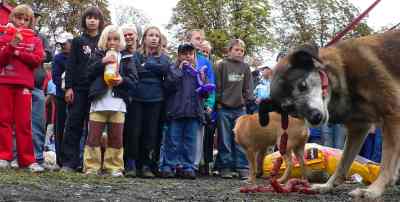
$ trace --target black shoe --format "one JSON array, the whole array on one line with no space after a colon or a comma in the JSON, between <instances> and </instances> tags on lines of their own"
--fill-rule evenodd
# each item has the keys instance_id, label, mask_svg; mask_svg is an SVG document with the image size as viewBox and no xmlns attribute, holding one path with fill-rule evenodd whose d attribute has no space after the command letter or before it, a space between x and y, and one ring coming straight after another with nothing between
<instances>
[{"instance_id":1,"label":"black shoe","mask_svg":"<svg viewBox=\"0 0 400 202\"><path fill-rule=\"evenodd\" d=\"M174 178L175 176L176 175L172 172L165 171L161 171L160 173L160 177L163 178Z\"/></svg>"},{"instance_id":2,"label":"black shoe","mask_svg":"<svg viewBox=\"0 0 400 202\"><path fill-rule=\"evenodd\" d=\"M222 170L221 170L220 174L221 178L228 179L232 179L233 177L233 172L228 169L224 169Z\"/></svg>"},{"instance_id":3,"label":"black shoe","mask_svg":"<svg viewBox=\"0 0 400 202\"><path fill-rule=\"evenodd\" d=\"M125 173L125 177L134 178L138 177L137 176L136 169L131 169L133 170L126 170Z\"/></svg>"},{"instance_id":4,"label":"black shoe","mask_svg":"<svg viewBox=\"0 0 400 202\"><path fill-rule=\"evenodd\" d=\"M239 170L238 173L240 179L243 180L247 180L249 177L249 171L247 170Z\"/></svg>"},{"instance_id":5,"label":"black shoe","mask_svg":"<svg viewBox=\"0 0 400 202\"><path fill-rule=\"evenodd\" d=\"M139 177L146 178L155 178L155 176L153 172L152 172L150 168L145 166L146 167L143 167L141 174L141 176Z\"/></svg>"},{"instance_id":6,"label":"black shoe","mask_svg":"<svg viewBox=\"0 0 400 202\"><path fill-rule=\"evenodd\" d=\"M183 171L182 174L181 178L182 177L184 179L196 179L196 175L194 171Z\"/></svg>"}]
</instances>

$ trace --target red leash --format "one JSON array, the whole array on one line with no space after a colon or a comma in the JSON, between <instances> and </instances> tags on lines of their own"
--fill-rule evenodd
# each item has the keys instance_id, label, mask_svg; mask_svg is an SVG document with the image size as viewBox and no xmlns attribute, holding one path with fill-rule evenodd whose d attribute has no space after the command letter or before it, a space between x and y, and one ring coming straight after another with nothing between
<instances>
[{"instance_id":1,"label":"red leash","mask_svg":"<svg viewBox=\"0 0 400 202\"><path fill-rule=\"evenodd\" d=\"M368 14L381 0L376 0L375 2L362 13L356 18L342 31L335 36L326 46L328 46L332 45L338 41L348 32L352 29Z\"/></svg>"}]
</instances>

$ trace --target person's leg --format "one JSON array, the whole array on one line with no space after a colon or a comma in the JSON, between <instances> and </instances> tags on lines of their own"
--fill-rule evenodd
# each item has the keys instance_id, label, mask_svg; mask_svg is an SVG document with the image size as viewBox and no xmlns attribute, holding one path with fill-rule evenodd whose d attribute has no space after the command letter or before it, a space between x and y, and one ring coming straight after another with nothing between
<instances>
[{"instance_id":1,"label":"person's leg","mask_svg":"<svg viewBox=\"0 0 400 202\"><path fill-rule=\"evenodd\" d=\"M45 116L44 118L45 112L45 96L43 90L35 88L32 92L32 135L33 139L34 149L36 160L39 163L43 163L44 159L43 154L45 139Z\"/></svg>"},{"instance_id":2,"label":"person's leg","mask_svg":"<svg viewBox=\"0 0 400 202\"><path fill-rule=\"evenodd\" d=\"M198 170L203 156L203 151L204 135L205 127L202 123L198 128L197 135L195 136L196 138L196 142L195 149L196 147L195 154L195 159L194 166L195 164L195 169Z\"/></svg>"},{"instance_id":3,"label":"person's leg","mask_svg":"<svg viewBox=\"0 0 400 202\"><path fill-rule=\"evenodd\" d=\"M230 111L225 109L221 109L218 113L217 127L218 133L218 152L216 160L216 164L218 169L225 172L231 172L230 168L231 169L233 165L232 150L232 143L233 145L231 134L232 136L232 128L233 126L231 120L231 116Z\"/></svg>"},{"instance_id":4,"label":"person's leg","mask_svg":"<svg viewBox=\"0 0 400 202\"><path fill-rule=\"evenodd\" d=\"M147 103L144 105L143 116L143 139L144 143L143 148L143 166L149 168L150 168L153 163L151 157L151 153L160 150L155 148L157 144L157 139L159 135L158 131L160 127L159 126L160 122L161 108L162 106L160 102L154 102L152 103Z\"/></svg>"},{"instance_id":5,"label":"person's leg","mask_svg":"<svg viewBox=\"0 0 400 202\"><path fill-rule=\"evenodd\" d=\"M214 135L216 128L215 124L211 122L208 122L205 128L205 135L203 153L204 156L205 170L206 168L205 173L207 176L210 172L210 163L214 162L213 161L213 151L214 139Z\"/></svg>"},{"instance_id":6,"label":"person's leg","mask_svg":"<svg viewBox=\"0 0 400 202\"><path fill-rule=\"evenodd\" d=\"M14 116L16 136L16 143L18 158L18 162L20 167L26 167L36 162L33 145L32 136L32 124L31 120L32 106L32 95L29 89L23 88L16 88L16 95L14 112Z\"/></svg>"},{"instance_id":7,"label":"person's leg","mask_svg":"<svg viewBox=\"0 0 400 202\"><path fill-rule=\"evenodd\" d=\"M334 148L341 149L343 149L346 136L346 131L345 127L341 124L334 124L332 125L333 133L332 131L334 146Z\"/></svg>"},{"instance_id":8,"label":"person's leg","mask_svg":"<svg viewBox=\"0 0 400 202\"><path fill-rule=\"evenodd\" d=\"M199 126L201 128L199 120L192 118L185 118L184 121L184 127L182 144L182 154L181 152L183 170L188 173L188 177L195 177L195 169L196 149L196 145L199 145L195 142L198 140L196 137L198 130Z\"/></svg>"},{"instance_id":9,"label":"person's leg","mask_svg":"<svg viewBox=\"0 0 400 202\"><path fill-rule=\"evenodd\" d=\"M321 141L323 145L329 147L334 148L333 135L332 130L330 124L325 124L320 127L321 135Z\"/></svg>"},{"instance_id":10,"label":"person's leg","mask_svg":"<svg viewBox=\"0 0 400 202\"><path fill-rule=\"evenodd\" d=\"M87 139L84 150L83 163L83 172L87 174L96 174L100 172L101 168L101 141L102 133L105 127L107 119L107 114L104 112L91 112L89 116L89 124L88 122L89 131Z\"/></svg>"},{"instance_id":11,"label":"person's leg","mask_svg":"<svg viewBox=\"0 0 400 202\"><path fill-rule=\"evenodd\" d=\"M126 172L126 176L131 177L136 177L136 169L138 161L140 158L140 149L143 145L141 143L142 128L143 128L142 124L143 120L143 104L139 102L133 101L129 104L124 127L124 153L126 161L126 167L125 165Z\"/></svg>"},{"instance_id":12,"label":"person's leg","mask_svg":"<svg viewBox=\"0 0 400 202\"><path fill-rule=\"evenodd\" d=\"M249 167L248 162L245 151L244 150L241 146L234 141L234 135L233 131L232 131L238 117L239 118L241 116L246 114L246 112L242 109L238 109L233 112L233 119L231 123L232 126L233 127L229 130L231 134L230 135L231 138L233 143L234 149L233 151L236 158L235 159L235 169L238 171L241 178L247 178L248 176L248 171Z\"/></svg>"},{"instance_id":13,"label":"person's leg","mask_svg":"<svg viewBox=\"0 0 400 202\"><path fill-rule=\"evenodd\" d=\"M168 128L165 136L164 143L164 166L160 167L161 172L175 172L176 170L176 166L181 163L180 162L180 153L182 145L182 137L184 132L183 129L183 122L180 120L172 120L168 122Z\"/></svg>"},{"instance_id":14,"label":"person's leg","mask_svg":"<svg viewBox=\"0 0 400 202\"><path fill-rule=\"evenodd\" d=\"M80 164L80 144L83 134L85 120L87 117L89 109L88 97L88 93L85 91L74 91L74 102L68 106L68 115L66 124L65 129L65 133L63 137L62 146L62 166L67 168L76 169Z\"/></svg>"},{"instance_id":15,"label":"person's leg","mask_svg":"<svg viewBox=\"0 0 400 202\"><path fill-rule=\"evenodd\" d=\"M67 115L66 110L66 104L63 98L61 97L56 97L56 115L55 134L55 146L57 162L58 165L61 166L61 150L62 140L64 132L65 123Z\"/></svg>"},{"instance_id":16,"label":"person's leg","mask_svg":"<svg viewBox=\"0 0 400 202\"><path fill-rule=\"evenodd\" d=\"M14 116L15 96L15 92L14 88L8 87L9 86L0 85L0 94L2 98L0 100L0 104L1 108L0 113L0 154L1 168L9 167L9 163L13 158L13 130Z\"/></svg>"},{"instance_id":17,"label":"person's leg","mask_svg":"<svg viewBox=\"0 0 400 202\"><path fill-rule=\"evenodd\" d=\"M123 133L125 117L125 114L121 112L110 112L109 122L107 147L104 156L104 169L112 175L112 176L117 177L122 176L122 171L124 170L123 153Z\"/></svg>"}]
</instances>

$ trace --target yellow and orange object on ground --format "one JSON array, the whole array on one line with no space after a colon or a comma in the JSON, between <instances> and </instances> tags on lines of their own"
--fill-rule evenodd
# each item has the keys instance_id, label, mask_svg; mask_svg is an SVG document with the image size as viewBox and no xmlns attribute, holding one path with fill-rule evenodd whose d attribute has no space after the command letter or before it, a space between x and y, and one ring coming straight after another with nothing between
<instances>
[{"instance_id":1,"label":"yellow and orange object on ground","mask_svg":"<svg viewBox=\"0 0 400 202\"><path fill-rule=\"evenodd\" d=\"M308 172L326 172L329 176L333 174L337 167L342 154L342 150L319 145L314 143L308 143L305 147L305 165ZM379 175L380 165L377 163L369 160L360 156L357 156L350 169L347 177L357 174L362 177L362 182L366 184L372 183ZM269 176L271 172L273 166L273 162L278 158L280 158L280 154L279 151L268 155L264 158L263 165L263 176ZM301 178L300 166L298 160L292 155L293 163L293 169L291 173L291 178ZM286 167L284 161L281 167L280 166L279 174L282 175Z\"/></svg>"}]
</instances>

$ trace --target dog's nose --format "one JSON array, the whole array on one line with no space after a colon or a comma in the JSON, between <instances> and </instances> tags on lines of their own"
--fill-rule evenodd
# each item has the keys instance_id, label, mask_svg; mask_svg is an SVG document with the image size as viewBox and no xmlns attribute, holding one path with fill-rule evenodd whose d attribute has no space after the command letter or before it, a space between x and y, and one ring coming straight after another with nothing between
<instances>
[{"instance_id":1,"label":"dog's nose","mask_svg":"<svg viewBox=\"0 0 400 202\"><path fill-rule=\"evenodd\" d=\"M312 109L310 112L310 118L309 122L314 125L317 125L321 123L323 117L322 113L318 110L316 109Z\"/></svg>"}]
</instances>

